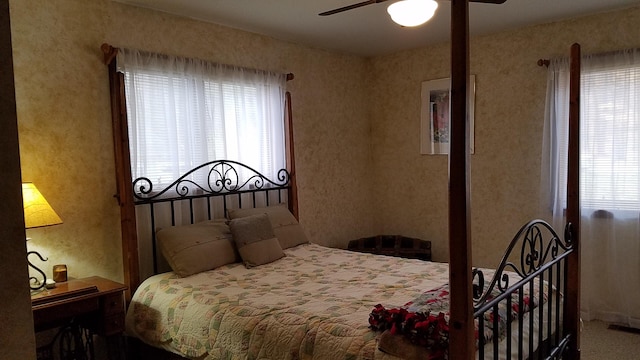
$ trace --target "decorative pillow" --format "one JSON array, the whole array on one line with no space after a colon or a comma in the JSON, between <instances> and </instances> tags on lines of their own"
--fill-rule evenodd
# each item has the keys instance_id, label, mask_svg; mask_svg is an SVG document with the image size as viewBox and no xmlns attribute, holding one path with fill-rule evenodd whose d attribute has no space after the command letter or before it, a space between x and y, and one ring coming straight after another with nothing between
<instances>
[{"instance_id":1,"label":"decorative pillow","mask_svg":"<svg viewBox=\"0 0 640 360\"><path fill-rule=\"evenodd\" d=\"M228 209L228 215L231 220L258 214L267 214L272 226L274 233L278 239L282 248L285 249L309 242L309 241L302 227L291 213L285 205L277 205L267 207L239 209Z\"/></svg>"},{"instance_id":2,"label":"decorative pillow","mask_svg":"<svg viewBox=\"0 0 640 360\"><path fill-rule=\"evenodd\" d=\"M184 277L239 261L239 257L234 245L229 227L224 220L213 220L194 224L164 228L157 232L158 245L163 255L174 272L180 276Z\"/></svg>"},{"instance_id":3,"label":"decorative pillow","mask_svg":"<svg viewBox=\"0 0 640 360\"><path fill-rule=\"evenodd\" d=\"M284 253L275 235L268 217L265 213L235 219L230 221L229 226L240 255L246 267L252 267L272 262L283 257Z\"/></svg>"}]
</instances>

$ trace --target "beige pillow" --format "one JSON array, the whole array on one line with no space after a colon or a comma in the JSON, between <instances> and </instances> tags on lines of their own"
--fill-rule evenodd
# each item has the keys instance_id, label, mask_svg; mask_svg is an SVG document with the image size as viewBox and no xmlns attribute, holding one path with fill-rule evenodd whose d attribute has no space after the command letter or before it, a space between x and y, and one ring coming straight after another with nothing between
<instances>
[{"instance_id":1,"label":"beige pillow","mask_svg":"<svg viewBox=\"0 0 640 360\"><path fill-rule=\"evenodd\" d=\"M239 257L228 226L225 221L214 220L194 224L164 228L157 232L158 245L163 255L174 272L180 276L184 277L239 261Z\"/></svg>"},{"instance_id":2,"label":"beige pillow","mask_svg":"<svg viewBox=\"0 0 640 360\"><path fill-rule=\"evenodd\" d=\"M246 267L253 267L272 262L283 257L284 253L275 235L268 217L265 213L234 219L229 222L229 226L240 255Z\"/></svg>"},{"instance_id":3,"label":"beige pillow","mask_svg":"<svg viewBox=\"0 0 640 360\"><path fill-rule=\"evenodd\" d=\"M285 249L309 242L309 241L302 227L291 213L285 205L277 205L267 207L239 209L228 209L228 215L231 220L258 214L267 214L271 223L274 233L278 239L282 248Z\"/></svg>"}]
</instances>

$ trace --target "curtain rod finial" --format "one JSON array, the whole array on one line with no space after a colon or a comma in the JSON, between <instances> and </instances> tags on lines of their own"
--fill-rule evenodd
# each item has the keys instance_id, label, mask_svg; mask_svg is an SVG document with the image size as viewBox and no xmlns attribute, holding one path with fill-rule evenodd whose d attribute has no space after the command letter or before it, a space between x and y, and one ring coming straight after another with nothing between
<instances>
[{"instance_id":1,"label":"curtain rod finial","mask_svg":"<svg viewBox=\"0 0 640 360\"><path fill-rule=\"evenodd\" d=\"M104 57L104 63L108 65L114 59L117 54L118 48L116 48L106 43L101 44L101 49L103 53Z\"/></svg>"}]
</instances>

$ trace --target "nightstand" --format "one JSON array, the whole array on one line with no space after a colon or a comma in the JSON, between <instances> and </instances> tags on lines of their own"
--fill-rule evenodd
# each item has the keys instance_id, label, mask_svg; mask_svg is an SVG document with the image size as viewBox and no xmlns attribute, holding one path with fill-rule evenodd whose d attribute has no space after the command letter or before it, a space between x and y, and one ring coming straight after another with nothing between
<instances>
[{"instance_id":1,"label":"nightstand","mask_svg":"<svg viewBox=\"0 0 640 360\"><path fill-rule=\"evenodd\" d=\"M120 351L120 336L124 330L125 307L124 292L127 288L125 285L99 277L89 277L55 284L56 288L44 290L31 296L35 332L37 332L57 327L61 329L50 345L43 349L39 349L42 358L47 358L50 354L53 343L60 341L60 358L93 358L93 334L106 337L110 358L117 358Z\"/></svg>"}]
</instances>

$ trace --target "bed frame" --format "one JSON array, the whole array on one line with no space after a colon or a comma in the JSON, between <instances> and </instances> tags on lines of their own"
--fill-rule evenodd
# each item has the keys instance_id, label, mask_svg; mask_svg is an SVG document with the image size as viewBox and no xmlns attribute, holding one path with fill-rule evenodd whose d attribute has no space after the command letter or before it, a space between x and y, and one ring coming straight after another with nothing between
<instances>
[{"instance_id":1,"label":"bed frame","mask_svg":"<svg viewBox=\"0 0 640 360\"><path fill-rule=\"evenodd\" d=\"M449 234L450 262L450 328L449 359L473 359L475 352L474 319L481 317L483 311L493 307L500 301L510 298L510 291L505 291L504 296L485 303L474 289L474 277L477 273L471 270L472 262L470 220L469 124L467 114L467 100L469 92L469 4L467 0L451 0L451 130L449 162ZM548 344L548 350L538 353L535 357L546 358L580 359L579 317L580 279L580 260L579 237L580 220L579 207L579 144L580 74L580 46L575 44L571 47L569 131L569 148L565 240L563 245L554 231L543 246L543 229L551 230L549 225L541 221L530 222L518 233L508 248L498 269L497 278L492 279L491 286L499 285L500 290L508 283L501 272L521 234L531 234L524 237L522 243L523 260L521 268L526 278L512 287L514 292L521 285L532 284L537 281L541 283L548 269L556 267L556 274L561 274L562 282L552 284L558 289L563 289L564 298L562 304L562 325L556 323L555 341ZM564 249L566 255L557 256L559 248ZM474 306L472 299L480 297L480 301ZM542 318L542 309L538 314Z\"/></svg>"},{"instance_id":2,"label":"bed frame","mask_svg":"<svg viewBox=\"0 0 640 360\"><path fill-rule=\"evenodd\" d=\"M514 305L511 295L518 294L519 308L523 307L522 292L549 284L562 293L562 297L552 294L545 302L541 295L537 300L541 305L534 309L528 321L520 321L520 335L527 327L532 332L534 316L545 325L537 328L539 345L534 353L533 348L522 349L522 334L514 346L520 355L527 349L531 358L550 359L580 359L579 318L579 290L580 278L578 174L579 156L579 92L580 46L574 43L571 50L570 124L567 222L562 238L547 222L535 220L523 226L509 245L492 279L486 282L482 271L472 269L469 191L469 130L467 118L467 98L469 82L468 0L452 0L451 140L449 159L449 186L450 306L449 359L474 359L476 354L474 319L484 326L484 313L490 310L496 311L501 302L509 308ZM136 208L147 207L152 215L156 206L168 203L171 209L171 222L175 224L174 208L178 203L189 208L191 223L200 220L200 215L194 215L196 209L206 209L207 218L215 218L215 203L221 201L223 211L232 203L232 207L286 202L297 218L297 194L293 150L290 96L287 92L287 169L283 169L277 179L269 179L255 171L251 181L240 184L234 178L239 168L246 168L242 164L222 160L204 164L195 170L209 171L207 178L214 179L203 184L193 183L186 174L167 188L158 190L146 179L131 179L128 149L128 140L122 75L115 71L115 56L117 49L104 44L105 63L109 64L118 192L117 198L121 207L123 247L123 258L125 281L129 287L128 299L140 283L141 277L138 259L138 248L136 224ZM516 272L523 280L511 281L510 272ZM478 357L483 360L486 356L479 349ZM154 260L153 271L158 272L158 264ZM171 189L176 195L164 197ZM159 225L152 220L152 230Z\"/></svg>"},{"instance_id":3,"label":"bed frame","mask_svg":"<svg viewBox=\"0 0 640 360\"><path fill-rule=\"evenodd\" d=\"M145 229L138 228L138 237L142 239L151 239L151 258L145 258L144 254L140 254L141 273L145 273L149 276L171 270L157 250L156 231L164 227L195 223L208 220L227 219L227 209L263 207L278 204L285 204L292 213L296 213L296 203L288 201L293 191L291 175L287 169L279 169L276 180L269 178L247 165L232 160L215 160L200 165L188 171L170 184L160 189L155 189L152 181L144 176L133 181L133 192L136 208L137 224L141 223L143 218L147 219L147 234L141 234ZM145 271L141 265L152 263L152 271ZM162 211L166 216L159 216Z\"/></svg>"}]
</instances>

